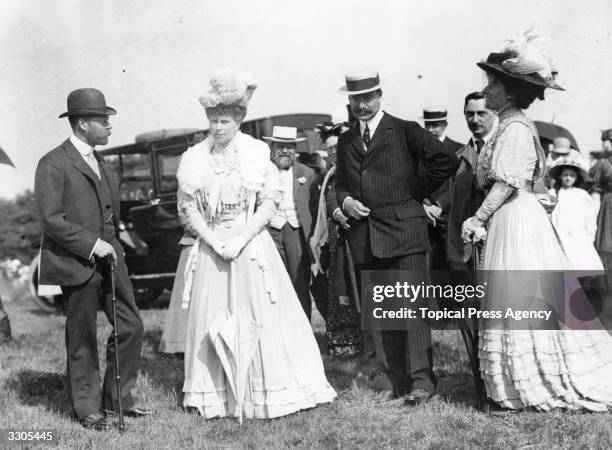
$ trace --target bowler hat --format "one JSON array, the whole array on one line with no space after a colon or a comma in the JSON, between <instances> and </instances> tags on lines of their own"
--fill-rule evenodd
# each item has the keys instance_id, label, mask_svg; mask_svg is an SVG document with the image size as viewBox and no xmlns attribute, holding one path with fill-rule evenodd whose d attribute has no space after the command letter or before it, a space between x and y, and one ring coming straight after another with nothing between
<instances>
[{"instance_id":1,"label":"bowler hat","mask_svg":"<svg viewBox=\"0 0 612 450\"><path fill-rule=\"evenodd\" d=\"M105 97L101 91L93 88L82 88L72 91L67 98L67 111L59 116L59 118L70 116L106 115L116 115L116 110L106 105Z\"/></svg>"}]
</instances>

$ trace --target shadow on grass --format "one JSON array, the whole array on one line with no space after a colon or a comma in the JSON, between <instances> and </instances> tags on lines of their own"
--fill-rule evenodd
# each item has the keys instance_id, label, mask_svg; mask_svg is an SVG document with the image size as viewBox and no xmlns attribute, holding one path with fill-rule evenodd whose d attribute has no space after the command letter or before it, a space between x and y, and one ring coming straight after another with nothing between
<instances>
[{"instance_id":1,"label":"shadow on grass","mask_svg":"<svg viewBox=\"0 0 612 450\"><path fill-rule=\"evenodd\" d=\"M66 375L57 373L31 370L28 369L17 372L10 378L6 382L5 389L10 390L16 393L22 403L31 406L44 406L47 410L52 411L61 416L72 417L73 413L67 394L67 382Z\"/></svg>"},{"instance_id":2,"label":"shadow on grass","mask_svg":"<svg viewBox=\"0 0 612 450\"><path fill-rule=\"evenodd\" d=\"M161 353L157 351L161 338L162 331L158 328L156 328L145 331L143 342L143 352L141 372L149 378L151 382L163 390L168 390L173 391L177 399L177 406L182 406L182 388L184 380L184 363L183 354L175 354Z\"/></svg>"}]
</instances>

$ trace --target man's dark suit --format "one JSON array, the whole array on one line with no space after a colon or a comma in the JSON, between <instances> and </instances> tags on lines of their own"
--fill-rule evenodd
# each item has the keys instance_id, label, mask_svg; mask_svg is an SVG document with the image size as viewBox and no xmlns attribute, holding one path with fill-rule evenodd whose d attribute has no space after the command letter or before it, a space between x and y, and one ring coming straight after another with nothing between
<instances>
[{"instance_id":1,"label":"man's dark suit","mask_svg":"<svg viewBox=\"0 0 612 450\"><path fill-rule=\"evenodd\" d=\"M117 410L114 361L115 349L112 335L108 338L106 355L107 365L103 386L101 390L98 360L96 316L99 303L112 325L109 270L105 262L90 260L90 254L98 238L111 243L118 257L116 269L116 288L119 347L123 407L130 408L135 405L130 393L135 384L143 335L143 325L136 306L122 248L115 235L119 219L118 180L100 156L96 156L100 172L100 179L68 139L61 145L43 156L38 165L35 178L35 194L43 235L40 268L40 283L61 285L67 307L66 337L68 372L72 402L76 417L82 419L103 409Z\"/></svg>"},{"instance_id":2,"label":"man's dark suit","mask_svg":"<svg viewBox=\"0 0 612 450\"><path fill-rule=\"evenodd\" d=\"M313 219L316 215L318 201L317 188L317 179L315 171L301 163L295 162L293 166L293 195L297 216L302 228L295 230L288 222L279 230L269 225L268 229L284 262L299 299L308 318L311 316L312 303L309 289L311 273L310 267L312 259L308 242L313 230Z\"/></svg>"},{"instance_id":3,"label":"man's dark suit","mask_svg":"<svg viewBox=\"0 0 612 450\"><path fill-rule=\"evenodd\" d=\"M337 155L338 161L336 191L338 204L342 206L348 195L371 209L369 215L365 220L350 220L349 239L355 262L359 269L422 270L427 264L426 254L431 250L427 232L427 219L421 202L454 173L457 167L457 160L444 149L443 145L416 123L405 121L384 113L365 152L358 122L339 138ZM435 391L435 379L432 368L431 335L430 330L382 331L383 342L388 368L388 374L395 396L403 395L414 389L423 389L430 392Z\"/></svg>"},{"instance_id":4,"label":"man's dark suit","mask_svg":"<svg viewBox=\"0 0 612 450\"><path fill-rule=\"evenodd\" d=\"M476 166L478 158L478 154L474 146L472 139L468 144L462 147L456 154L460 162L459 167L455 175L451 178L447 196L449 200L442 201L450 203L448 224L447 253L451 270L468 270L466 263L471 259L471 245L464 243L461 237L461 228L464 221L468 218L473 216L485 198L484 191L479 187L476 177Z\"/></svg>"},{"instance_id":5,"label":"man's dark suit","mask_svg":"<svg viewBox=\"0 0 612 450\"><path fill-rule=\"evenodd\" d=\"M428 223L428 230L432 246L431 261L431 268L435 270L444 270L448 269L448 249L447 245L449 232L449 217L451 205L448 194L450 181L446 180L441 187L431 194L430 200L433 204L438 203L442 210L442 214L436 222L436 227ZM441 142L449 154L455 155L463 146L463 145L447 137Z\"/></svg>"}]
</instances>

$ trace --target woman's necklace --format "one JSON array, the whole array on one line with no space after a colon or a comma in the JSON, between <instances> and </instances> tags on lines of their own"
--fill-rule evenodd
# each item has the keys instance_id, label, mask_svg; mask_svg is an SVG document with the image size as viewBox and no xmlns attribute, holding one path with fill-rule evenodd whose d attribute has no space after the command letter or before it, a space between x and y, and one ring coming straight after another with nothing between
<instances>
[{"instance_id":1,"label":"woman's necklace","mask_svg":"<svg viewBox=\"0 0 612 450\"><path fill-rule=\"evenodd\" d=\"M216 175L221 175L225 177L229 176L232 173L238 168L237 148L233 142L231 142L223 149L215 147L211 150L211 166Z\"/></svg>"}]
</instances>

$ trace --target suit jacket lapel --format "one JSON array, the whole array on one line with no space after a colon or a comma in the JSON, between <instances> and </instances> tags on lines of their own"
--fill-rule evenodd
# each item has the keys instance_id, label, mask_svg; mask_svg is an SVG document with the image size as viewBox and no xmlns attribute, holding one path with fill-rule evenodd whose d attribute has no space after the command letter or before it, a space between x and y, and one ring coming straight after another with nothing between
<instances>
[{"instance_id":1,"label":"suit jacket lapel","mask_svg":"<svg viewBox=\"0 0 612 450\"><path fill-rule=\"evenodd\" d=\"M365 154L365 158L364 165L369 163L376 152L381 148L382 144L388 136L390 132L393 128L393 123L390 117L385 113L384 113L382 118L376 129L369 146L367 151Z\"/></svg>"},{"instance_id":2,"label":"suit jacket lapel","mask_svg":"<svg viewBox=\"0 0 612 450\"><path fill-rule=\"evenodd\" d=\"M73 144L68 140L64 143L64 147L68 156L71 160L72 165L81 172L88 178L92 181L97 191L99 188L99 179L91 167L86 163L84 159Z\"/></svg>"},{"instance_id":3,"label":"suit jacket lapel","mask_svg":"<svg viewBox=\"0 0 612 450\"><path fill-rule=\"evenodd\" d=\"M68 156L71 160L72 165L84 175L87 177L93 186L97 197L100 210L102 210L102 205L100 189L100 180L93 170L85 161L74 145L68 140L64 143L64 147Z\"/></svg>"},{"instance_id":4,"label":"suit jacket lapel","mask_svg":"<svg viewBox=\"0 0 612 450\"><path fill-rule=\"evenodd\" d=\"M365 156L364 143L361 137L359 121L355 121L350 131L353 138L351 142L354 154L361 159Z\"/></svg>"}]
</instances>

